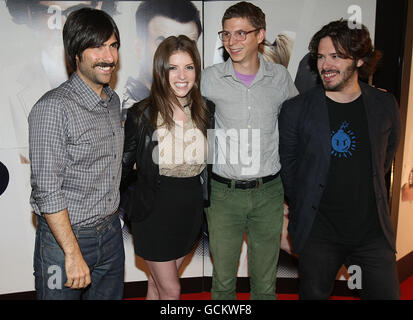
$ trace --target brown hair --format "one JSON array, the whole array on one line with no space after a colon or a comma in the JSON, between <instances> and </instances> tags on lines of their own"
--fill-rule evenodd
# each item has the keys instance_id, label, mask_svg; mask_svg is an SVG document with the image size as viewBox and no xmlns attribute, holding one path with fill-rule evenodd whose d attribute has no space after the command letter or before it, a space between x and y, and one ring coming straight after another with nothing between
<instances>
[{"instance_id":1,"label":"brown hair","mask_svg":"<svg viewBox=\"0 0 413 320\"><path fill-rule=\"evenodd\" d=\"M312 37L309 46L310 53L313 59L317 59L318 49L319 43L322 38L329 37L331 38L337 54L342 58L349 58L356 61L360 59L364 62L362 66L358 68L358 74L361 79L366 79L375 72L378 63L382 56L381 52L374 49L372 43L368 29L363 25L353 27L355 28L350 28L347 20L339 19L341 20L333 21L326 25Z\"/></svg>"},{"instance_id":2,"label":"brown hair","mask_svg":"<svg viewBox=\"0 0 413 320\"><path fill-rule=\"evenodd\" d=\"M247 19L252 26L256 29L262 29L266 30L266 26L265 15L261 9L253 4L248 2L243 1L235 4L229 7L225 12L222 19L222 27L224 27L224 21L234 18L243 18ZM265 49L263 47L269 44L265 39L258 46L260 53ZM259 30L255 32L256 35Z\"/></svg>"},{"instance_id":3,"label":"brown hair","mask_svg":"<svg viewBox=\"0 0 413 320\"><path fill-rule=\"evenodd\" d=\"M231 6L226 10L222 19L222 26L224 26L224 22L229 19L234 18L246 18L251 24L255 29L266 29L265 15L261 9L253 4L248 2L242 1Z\"/></svg>"},{"instance_id":4,"label":"brown hair","mask_svg":"<svg viewBox=\"0 0 413 320\"><path fill-rule=\"evenodd\" d=\"M208 124L208 110L200 92L201 61L196 42L183 35L178 36L171 36L162 41L158 47L154 55L153 66L153 79L150 94L147 101L149 106L149 121L152 127L156 130L158 113L160 114L167 128L170 129L174 126L173 113L173 105L179 105L179 102L172 89L169 82L169 59L171 55L179 51L188 53L191 57L193 61L195 69L195 80L192 90L188 93L191 103L191 117L196 127L206 136Z\"/></svg>"}]
</instances>

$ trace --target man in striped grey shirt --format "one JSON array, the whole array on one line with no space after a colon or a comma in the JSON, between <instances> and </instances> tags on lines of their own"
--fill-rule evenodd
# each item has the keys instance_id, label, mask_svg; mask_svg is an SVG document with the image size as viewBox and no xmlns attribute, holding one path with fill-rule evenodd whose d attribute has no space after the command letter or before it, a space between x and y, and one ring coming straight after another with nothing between
<instances>
[{"instance_id":1,"label":"man in striped grey shirt","mask_svg":"<svg viewBox=\"0 0 413 320\"><path fill-rule=\"evenodd\" d=\"M119 97L108 85L117 63L120 38L118 29L112 18L103 11L84 7L70 14L63 30L63 40L68 60L74 71L70 79L57 88L46 93L34 106L29 116L29 151L31 163L31 178L32 192L30 201L37 216L37 231L34 257L35 283L38 299L121 299L123 295L124 267L124 250L118 210L119 200L119 187L123 146L123 130L121 123Z\"/></svg>"}]
</instances>

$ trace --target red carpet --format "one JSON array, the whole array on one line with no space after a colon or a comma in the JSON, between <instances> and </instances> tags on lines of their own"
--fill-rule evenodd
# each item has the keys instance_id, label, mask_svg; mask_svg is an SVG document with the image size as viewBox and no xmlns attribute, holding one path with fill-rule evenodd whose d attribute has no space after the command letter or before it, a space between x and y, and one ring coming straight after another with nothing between
<instances>
[{"instance_id":1,"label":"red carpet","mask_svg":"<svg viewBox=\"0 0 413 320\"><path fill-rule=\"evenodd\" d=\"M400 285L401 291L401 300L413 300L413 275L407 279ZM181 295L181 300L211 300L211 292L200 292L202 293L184 294ZM298 300L298 294L277 294L278 300ZM237 300L249 300L249 293L237 293ZM331 297L330 300L359 300L358 298L352 297ZM130 300L144 300L144 298L136 298L134 299L127 299Z\"/></svg>"},{"instance_id":2,"label":"red carpet","mask_svg":"<svg viewBox=\"0 0 413 320\"><path fill-rule=\"evenodd\" d=\"M404 300L413 300L413 276L411 276L403 282L402 282L400 286L401 290L401 299Z\"/></svg>"},{"instance_id":3,"label":"red carpet","mask_svg":"<svg viewBox=\"0 0 413 320\"><path fill-rule=\"evenodd\" d=\"M189 294L184 294L181 296L181 300L210 300L211 296L210 292L205 292L201 293ZM296 294L277 294L278 301L279 300L298 300L298 295ZM249 293L237 293L237 300L248 300L249 298ZM329 299L334 300L358 300L358 298L352 297L332 297Z\"/></svg>"}]
</instances>

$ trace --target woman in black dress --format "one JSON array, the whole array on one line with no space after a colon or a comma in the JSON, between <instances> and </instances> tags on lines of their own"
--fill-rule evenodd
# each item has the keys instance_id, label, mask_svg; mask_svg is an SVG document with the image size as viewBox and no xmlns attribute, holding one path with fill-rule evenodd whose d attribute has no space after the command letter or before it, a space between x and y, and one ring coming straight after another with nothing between
<instances>
[{"instance_id":1,"label":"woman in black dress","mask_svg":"<svg viewBox=\"0 0 413 320\"><path fill-rule=\"evenodd\" d=\"M179 299L180 287L178 271L185 257L192 249L200 233L204 200L207 190L208 173L206 164L207 130L213 126L213 104L203 99L200 92L200 83L201 65L196 43L185 36L169 37L160 44L155 53L153 67L153 79L150 96L146 99L139 102L129 109L125 126L125 138L122 177L123 181L127 180L136 163L137 180L125 210L128 218L131 222L135 253L145 260L149 268L147 299Z\"/></svg>"}]
</instances>

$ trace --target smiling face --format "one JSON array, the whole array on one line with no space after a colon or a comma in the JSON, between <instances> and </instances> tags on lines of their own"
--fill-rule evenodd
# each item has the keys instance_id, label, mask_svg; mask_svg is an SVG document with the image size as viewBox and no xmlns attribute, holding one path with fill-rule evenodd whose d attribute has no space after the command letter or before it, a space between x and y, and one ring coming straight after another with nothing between
<instances>
[{"instance_id":1,"label":"smiling face","mask_svg":"<svg viewBox=\"0 0 413 320\"><path fill-rule=\"evenodd\" d=\"M236 40L232 35L228 41L223 42L224 47L230 56L236 70L242 73L246 71L238 69L243 66L248 68L249 65L255 65L258 61L258 53L259 45L265 38L265 29L261 29L255 32L252 32L246 35L246 39L243 41ZM223 26L223 30L232 33L242 30L247 32L255 29L247 18L233 18L225 20ZM250 71L256 71L255 69Z\"/></svg>"},{"instance_id":2,"label":"smiling face","mask_svg":"<svg viewBox=\"0 0 413 320\"><path fill-rule=\"evenodd\" d=\"M360 60L356 61L353 59L340 57L330 37L325 37L320 40L318 48L317 63L317 67L325 89L327 91L342 91L349 87L354 86L358 79L357 67L361 66L363 62Z\"/></svg>"},{"instance_id":3,"label":"smiling face","mask_svg":"<svg viewBox=\"0 0 413 320\"><path fill-rule=\"evenodd\" d=\"M171 55L169 59L169 83L173 91L179 102L183 105L187 102L187 97L193 86L195 81L196 75L195 67L194 62L190 55L184 51L177 51Z\"/></svg>"},{"instance_id":4,"label":"smiling face","mask_svg":"<svg viewBox=\"0 0 413 320\"><path fill-rule=\"evenodd\" d=\"M100 46L92 48L89 48L83 51L81 59L76 56L77 66L77 72L81 79L87 83L99 96L104 85L108 84L118 61L118 50L119 44L114 34L110 38Z\"/></svg>"}]
</instances>

